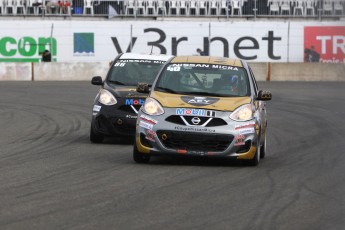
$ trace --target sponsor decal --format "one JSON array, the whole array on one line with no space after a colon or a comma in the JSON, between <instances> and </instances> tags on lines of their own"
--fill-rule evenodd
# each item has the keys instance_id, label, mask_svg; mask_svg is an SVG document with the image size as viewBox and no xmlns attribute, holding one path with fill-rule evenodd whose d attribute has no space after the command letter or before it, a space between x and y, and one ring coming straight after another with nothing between
<instances>
[{"instance_id":1,"label":"sponsor decal","mask_svg":"<svg viewBox=\"0 0 345 230\"><path fill-rule=\"evenodd\" d=\"M185 131L198 132L202 132L215 133L215 129L202 128L194 127L187 127L175 126L174 129L178 131Z\"/></svg>"},{"instance_id":2,"label":"sponsor decal","mask_svg":"<svg viewBox=\"0 0 345 230\"><path fill-rule=\"evenodd\" d=\"M304 27L304 62L312 62L335 63L345 63L345 26L314 26L308 27Z\"/></svg>"},{"instance_id":3,"label":"sponsor decal","mask_svg":"<svg viewBox=\"0 0 345 230\"><path fill-rule=\"evenodd\" d=\"M146 115L142 114L140 117L141 120L154 125L158 123L158 121Z\"/></svg>"},{"instance_id":4,"label":"sponsor decal","mask_svg":"<svg viewBox=\"0 0 345 230\"><path fill-rule=\"evenodd\" d=\"M144 121L140 121L139 124L139 126L144 128L147 129L152 130L153 126L153 124L148 123Z\"/></svg>"},{"instance_id":5,"label":"sponsor decal","mask_svg":"<svg viewBox=\"0 0 345 230\"><path fill-rule=\"evenodd\" d=\"M184 115L197 116L214 117L216 116L216 112L211 110L197 109L178 108L177 108L176 111L176 115Z\"/></svg>"},{"instance_id":6,"label":"sponsor decal","mask_svg":"<svg viewBox=\"0 0 345 230\"><path fill-rule=\"evenodd\" d=\"M161 64L165 64L165 61L155 60L150 60L134 59L120 59L122 60L118 60L117 63L124 63L122 64L129 63L148 63ZM124 66L123 64L122 66Z\"/></svg>"},{"instance_id":7,"label":"sponsor decal","mask_svg":"<svg viewBox=\"0 0 345 230\"><path fill-rule=\"evenodd\" d=\"M192 105L200 106L204 106L216 103L218 100L219 102L219 98L200 97L199 97L181 96L181 99L185 102Z\"/></svg>"},{"instance_id":8,"label":"sponsor decal","mask_svg":"<svg viewBox=\"0 0 345 230\"><path fill-rule=\"evenodd\" d=\"M95 52L94 51L94 33L74 33L74 49L73 56L94 56Z\"/></svg>"},{"instance_id":9,"label":"sponsor decal","mask_svg":"<svg viewBox=\"0 0 345 230\"><path fill-rule=\"evenodd\" d=\"M152 142L156 142L155 139L156 135L157 136L156 132L155 132L151 130L147 130L146 133L146 137L145 138L150 141Z\"/></svg>"},{"instance_id":10,"label":"sponsor decal","mask_svg":"<svg viewBox=\"0 0 345 230\"><path fill-rule=\"evenodd\" d=\"M101 110L101 106L97 105L94 105L93 110L95 112L99 112Z\"/></svg>"},{"instance_id":11,"label":"sponsor decal","mask_svg":"<svg viewBox=\"0 0 345 230\"><path fill-rule=\"evenodd\" d=\"M246 145L245 144L244 139L245 141L245 136L241 134L236 136L235 135L234 142L234 146Z\"/></svg>"},{"instance_id":12,"label":"sponsor decal","mask_svg":"<svg viewBox=\"0 0 345 230\"><path fill-rule=\"evenodd\" d=\"M126 99L125 101L125 105L143 105L145 101L145 99L136 99L130 98L132 99Z\"/></svg>"},{"instance_id":13,"label":"sponsor decal","mask_svg":"<svg viewBox=\"0 0 345 230\"><path fill-rule=\"evenodd\" d=\"M194 68L192 67L201 68L209 68L218 69L229 70L238 71L238 68L236 67L226 65L210 64L204 64L186 63L182 63L180 64L173 64L167 67L167 70L170 71L180 71L181 67L188 68Z\"/></svg>"},{"instance_id":14,"label":"sponsor decal","mask_svg":"<svg viewBox=\"0 0 345 230\"><path fill-rule=\"evenodd\" d=\"M238 71L238 69L239 68L230 66L222 65L212 65L211 68L221 69L225 70L229 70Z\"/></svg>"},{"instance_id":15,"label":"sponsor decal","mask_svg":"<svg viewBox=\"0 0 345 230\"><path fill-rule=\"evenodd\" d=\"M250 123L248 124L240 125L236 125L235 128L235 130L246 128L248 128L255 127L255 123Z\"/></svg>"},{"instance_id":16,"label":"sponsor decal","mask_svg":"<svg viewBox=\"0 0 345 230\"><path fill-rule=\"evenodd\" d=\"M189 151L186 153L194 155L199 155L203 156L207 154L207 152L203 151Z\"/></svg>"},{"instance_id":17,"label":"sponsor decal","mask_svg":"<svg viewBox=\"0 0 345 230\"><path fill-rule=\"evenodd\" d=\"M202 29L197 31L201 33L198 37L200 40L201 46L205 48L204 51L208 53L214 53L215 50L211 44L214 42L219 42L223 45L222 56L227 57L233 56L245 60L266 60L266 58L273 60L280 60L282 59L279 53L286 53L286 49L278 48L285 42L281 40L285 35L283 26L283 29L264 30L260 28L254 31L255 36L248 36L247 34L243 34L242 30L236 35L232 34L228 37L219 35L211 36L206 33L202 33ZM156 47L158 53L165 54L170 53L174 55L178 55L178 50L181 50L181 45L186 46L186 44L192 46L195 42L192 35L194 30L190 30L190 32L181 37L172 36L170 32L167 28L160 28L154 27L147 27L139 28L143 31L136 31L136 34L149 33L149 36L132 36L127 43L121 47L122 37L111 37L115 49L117 53L122 53L126 48L124 47L131 47L134 49L140 49L140 47L145 47L144 42L139 40L149 37L155 38L154 40L147 42L146 50L149 47ZM178 71L174 69L170 70L168 66L168 71ZM263 55L262 59L257 57ZM183 43L175 41L183 41ZM233 49L233 53L229 52ZM249 50L251 52L245 52Z\"/></svg>"},{"instance_id":18,"label":"sponsor decal","mask_svg":"<svg viewBox=\"0 0 345 230\"><path fill-rule=\"evenodd\" d=\"M199 155L203 156L204 155L208 155L210 154L204 151L187 150L182 149L178 149L177 152L179 154L188 154L195 155Z\"/></svg>"},{"instance_id":19,"label":"sponsor decal","mask_svg":"<svg viewBox=\"0 0 345 230\"><path fill-rule=\"evenodd\" d=\"M205 68L209 68L210 66L210 64L202 64L186 63L183 63L179 64L172 64L171 67L194 67Z\"/></svg>"},{"instance_id":20,"label":"sponsor decal","mask_svg":"<svg viewBox=\"0 0 345 230\"><path fill-rule=\"evenodd\" d=\"M31 37L27 36L19 38L19 39L14 37L8 36L0 37L0 62L41 62L42 54L45 50L49 50L52 56L52 61L56 61L57 47L57 42L55 38L45 37Z\"/></svg>"},{"instance_id":21,"label":"sponsor decal","mask_svg":"<svg viewBox=\"0 0 345 230\"><path fill-rule=\"evenodd\" d=\"M255 131L254 127L250 128L247 128L239 129L239 134L242 134L243 135L255 133Z\"/></svg>"},{"instance_id":22,"label":"sponsor decal","mask_svg":"<svg viewBox=\"0 0 345 230\"><path fill-rule=\"evenodd\" d=\"M139 96L135 95L136 91L136 88L129 89L130 92L125 96L126 98L131 99L141 99L145 100L146 98L146 96L142 97L137 97Z\"/></svg>"},{"instance_id":23,"label":"sponsor decal","mask_svg":"<svg viewBox=\"0 0 345 230\"><path fill-rule=\"evenodd\" d=\"M135 115L126 115L126 118L132 119L136 119L138 117Z\"/></svg>"}]
</instances>

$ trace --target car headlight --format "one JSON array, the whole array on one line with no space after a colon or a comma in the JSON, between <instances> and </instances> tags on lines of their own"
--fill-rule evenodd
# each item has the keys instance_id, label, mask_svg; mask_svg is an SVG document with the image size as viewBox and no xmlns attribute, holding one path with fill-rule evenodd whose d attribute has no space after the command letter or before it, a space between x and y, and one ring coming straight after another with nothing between
<instances>
[{"instance_id":1,"label":"car headlight","mask_svg":"<svg viewBox=\"0 0 345 230\"><path fill-rule=\"evenodd\" d=\"M104 89L101 89L100 93L99 91L99 97L98 101L103 104L106 105L113 105L117 103L117 101L113 95L114 94L112 94L108 91Z\"/></svg>"},{"instance_id":2,"label":"car headlight","mask_svg":"<svg viewBox=\"0 0 345 230\"><path fill-rule=\"evenodd\" d=\"M160 115L164 113L164 109L162 107L155 99L151 98L147 98L143 106L143 112L144 112L149 115Z\"/></svg>"},{"instance_id":3,"label":"car headlight","mask_svg":"<svg viewBox=\"0 0 345 230\"><path fill-rule=\"evenodd\" d=\"M229 117L230 117L230 119L237 121L244 121L251 120L253 117L253 106L250 104L245 104L236 109Z\"/></svg>"}]
</instances>

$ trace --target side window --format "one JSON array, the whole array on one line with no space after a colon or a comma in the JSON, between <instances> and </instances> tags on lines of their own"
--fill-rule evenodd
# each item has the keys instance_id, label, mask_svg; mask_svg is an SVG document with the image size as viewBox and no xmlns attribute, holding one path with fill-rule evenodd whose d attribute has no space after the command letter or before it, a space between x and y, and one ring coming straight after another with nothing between
<instances>
[{"instance_id":1,"label":"side window","mask_svg":"<svg viewBox=\"0 0 345 230\"><path fill-rule=\"evenodd\" d=\"M248 66L250 73L251 78L254 86L254 91L255 95L257 95L258 89L257 83L254 77L254 75L250 67Z\"/></svg>"}]
</instances>

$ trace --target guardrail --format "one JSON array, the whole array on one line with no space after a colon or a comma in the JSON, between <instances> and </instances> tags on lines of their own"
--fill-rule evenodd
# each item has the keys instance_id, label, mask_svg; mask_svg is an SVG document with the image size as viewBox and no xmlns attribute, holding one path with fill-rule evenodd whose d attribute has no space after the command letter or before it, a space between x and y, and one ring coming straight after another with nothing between
<instances>
[{"instance_id":1,"label":"guardrail","mask_svg":"<svg viewBox=\"0 0 345 230\"><path fill-rule=\"evenodd\" d=\"M52 63L0 63L0 81L90 81L93 76L98 76L105 77L109 68L109 62L85 63ZM258 81L345 81L345 64L313 63L249 63Z\"/></svg>"},{"instance_id":2,"label":"guardrail","mask_svg":"<svg viewBox=\"0 0 345 230\"><path fill-rule=\"evenodd\" d=\"M345 16L345 0L199 0L195 1L191 0L61 0L60 2L68 2L66 11L60 6L55 6L50 10L46 4L46 0L37 0L43 3L37 6L32 5L34 1L28 0L18 1L20 5L5 3L15 1L9 0L7 1L1 1L0 6L1 16L27 16L34 17L65 16L81 17L79 16L105 17L129 17L133 18L148 17L200 17L223 18L235 17L252 18L260 17L277 18L313 18L317 19L328 18L337 18Z\"/></svg>"}]
</instances>

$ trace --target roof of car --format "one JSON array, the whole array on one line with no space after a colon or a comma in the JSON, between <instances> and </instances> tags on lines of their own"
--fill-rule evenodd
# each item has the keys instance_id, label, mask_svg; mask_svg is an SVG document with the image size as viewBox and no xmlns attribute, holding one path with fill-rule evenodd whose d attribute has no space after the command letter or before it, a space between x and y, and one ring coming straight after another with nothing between
<instances>
[{"instance_id":1,"label":"roof of car","mask_svg":"<svg viewBox=\"0 0 345 230\"><path fill-rule=\"evenodd\" d=\"M205 56L179 56L172 59L171 63L194 63L209 64L228 65L239 67L243 67L242 61L238 59L226 58L221 57Z\"/></svg>"},{"instance_id":2,"label":"roof of car","mask_svg":"<svg viewBox=\"0 0 345 230\"><path fill-rule=\"evenodd\" d=\"M170 55L159 55L149 54L131 53L123 53L123 55L121 55L120 59L131 59L148 60L152 60L167 61L172 57L174 56Z\"/></svg>"}]
</instances>

